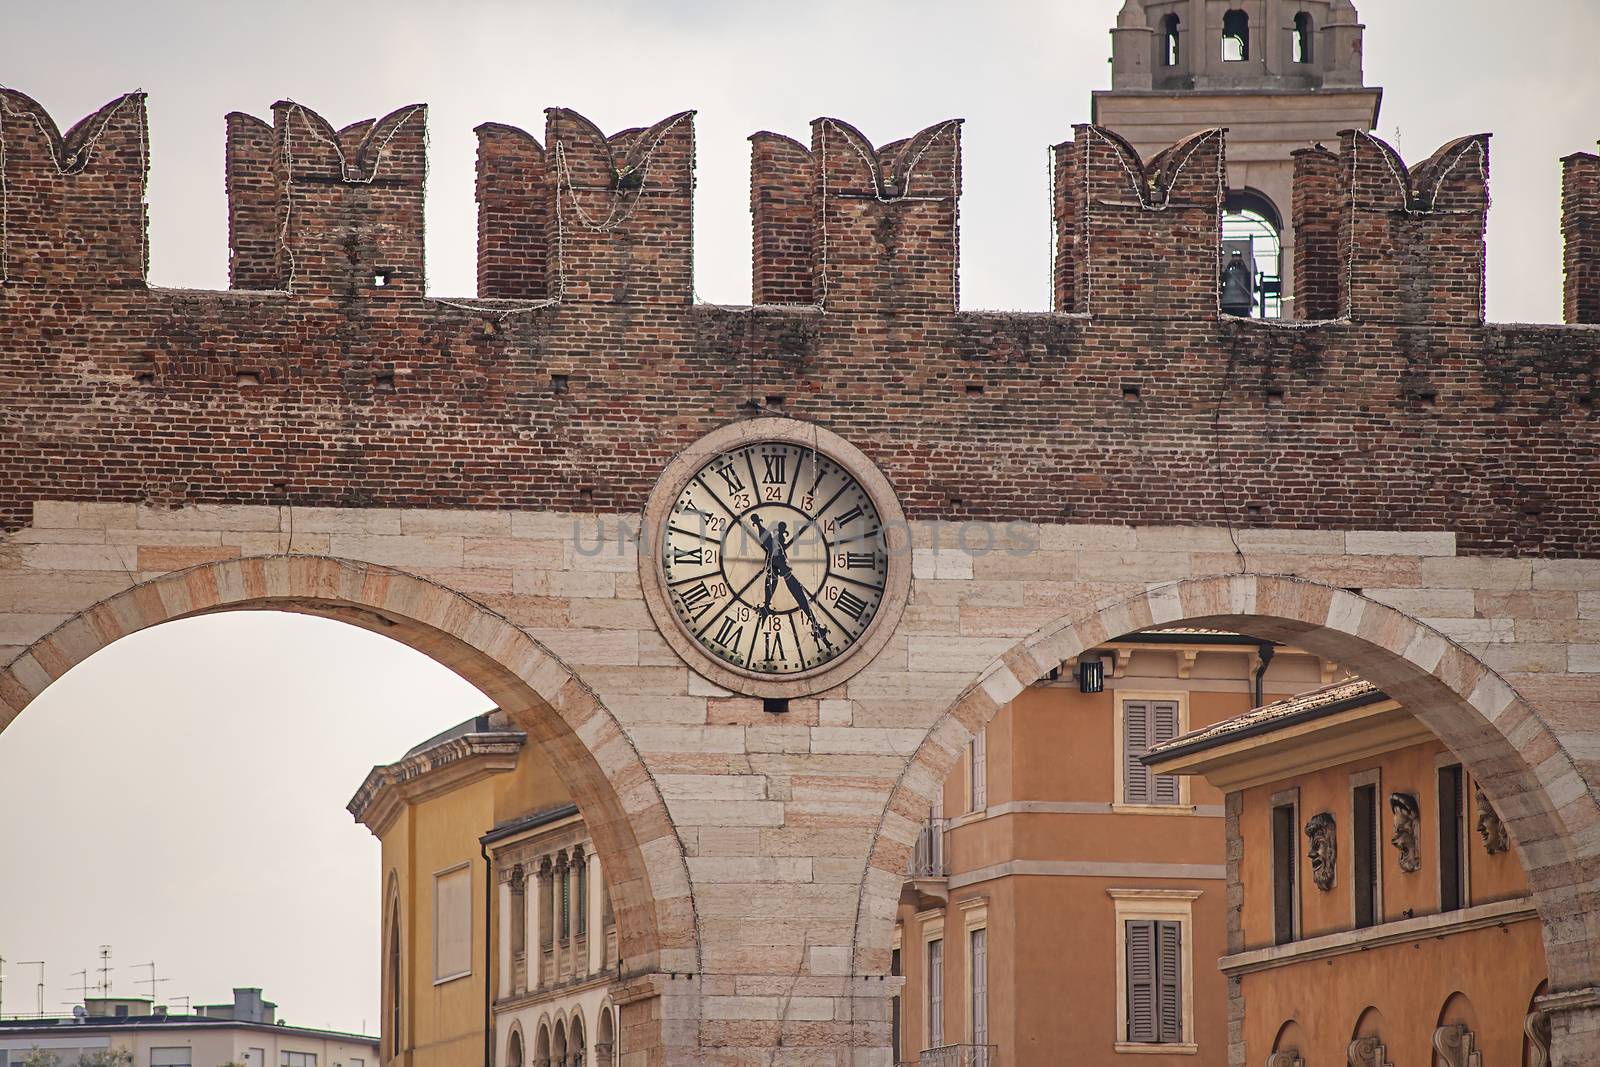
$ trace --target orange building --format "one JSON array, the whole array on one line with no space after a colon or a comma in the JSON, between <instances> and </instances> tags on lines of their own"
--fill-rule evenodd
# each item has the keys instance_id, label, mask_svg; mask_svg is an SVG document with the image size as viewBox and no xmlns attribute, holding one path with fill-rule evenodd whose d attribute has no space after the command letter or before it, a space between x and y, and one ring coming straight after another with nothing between
<instances>
[{"instance_id":1,"label":"orange building","mask_svg":"<svg viewBox=\"0 0 1600 1067\"><path fill-rule=\"evenodd\" d=\"M1535 1003L1547 975L1542 933L1517 849L1494 810L1451 752L1403 706L1366 682L1355 680L1275 703L1156 746L1147 762L1154 773L1183 775L1227 793L1229 944L1219 967L1237 990L1228 1011L1237 1025L1238 1062L1283 1067L1334 1063L1365 1067L1406 1064L1476 1067L1481 1064L1547 1064L1549 1023Z\"/></svg>"},{"instance_id":2,"label":"orange building","mask_svg":"<svg viewBox=\"0 0 1600 1067\"><path fill-rule=\"evenodd\" d=\"M1227 988L1215 961L1227 951L1224 794L1203 780L1150 773L1141 760L1150 746L1237 716L1260 702L1259 691L1278 696L1318 688L1338 667L1298 650L1227 633L1166 629L1108 642L1057 679L1026 689L978 735L923 828L898 912L896 966L905 981L895 1008L895 1060L932 1067L1007 1067L1134 1062L1141 1067L1221 1067L1228 1062Z\"/></svg>"}]
</instances>

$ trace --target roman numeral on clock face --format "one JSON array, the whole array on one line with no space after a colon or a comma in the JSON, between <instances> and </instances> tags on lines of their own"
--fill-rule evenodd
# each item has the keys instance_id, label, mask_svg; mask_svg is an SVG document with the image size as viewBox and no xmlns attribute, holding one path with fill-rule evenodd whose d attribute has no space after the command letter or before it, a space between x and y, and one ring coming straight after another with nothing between
<instances>
[{"instance_id":1,"label":"roman numeral on clock face","mask_svg":"<svg viewBox=\"0 0 1600 1067\"><path fill-rule=\"evenodd\" d=\"M845 569L871 569L874 565L875 557L874 553L868 552L846 552L839 555L836 559Z\"/></svg>"},{"instance_id":2,"label":"roman numeral on clock face","mask_svg":"<svg viewBox=\"0 0 1600 1067\"><path fill-rule=\"evenodd\" d=\"M674 547L672 551L673 555L672 564L690 564L701 565L704 561L704 550L700 548L688 549L681 549Z\"/></svg>"},{"instance_id":3,"label":"roman numeral on clock face","mask_svg":"<svg viewBox=\"0 0 1600 1067\"><path fill-rule=\"evenodd\" d=\"M743 630L743 626L737 626L732 618L724 617L713 639L717 643L728 649L735 649L740 645Z\"/></svg>"},{"instance_id":4,"label":"roman numeral on clock face","mask_svg":"<svg viewBox=\"0 0 1600 1067\"><path fill-rule=\"evenodd\" d=\"M696 622L712 605L712 595L706 584L702 582L678 594L683 607Z\"/></svg>"},{"instance_id":5,"label":"roman numeral on clock face","mask_svg":"<svg viewBox=\"0 0 1600 1067\"><path fill-rule=\"evenodd\" d=\"M714 472L723 479L729 493L738 493L744 489L744 485L733 462L729 461L725 466L714 468Z\"/></svg>"},{"instance_id":6,"label":"roman numeral on clock face","mask_svg":"<svg viewBox=\"0 0 1600 1067\"><path fill-rule=\"evenodd\" d=\"M837 524L841 527L858 518L863 515L863 511L860 506L856 506L837 519Z\"/></svg>"},{"instance_id":7,"label":"roman numeral on clock face","mask_svg":"<svg viewBox=\"0 0 1600 1067\"><path fill-rule=\"evenodd\" d=\"M785 653L782 633L762 630L763 644L763 661L768 662L782 661L785 657Z\"/></svg>"},{"instance_id":8,"label":"roman numeral on clock face","mask_svg":"<svg viewBox=\"0 0 1600 1067\"><path fill-rule=\"evenodd\" d=\"M868 606L865 602L848 590L840 591L839 597L835 603L836 608L843 614L847 615L853 620L859 623Z\"/></svg>"},{"instance_id":9,"label":"roman numeral on clock face","mask_svg":"<svg viewBox=\"0 0 1600 1067\"><path fill-rule=\"evenodd\" d=\"M784 483L787 479L785 472L787 456L780 454L778 455L766 455L762 457L764 466L763 479L764 484Z\"/></svg>"}]
</instances>

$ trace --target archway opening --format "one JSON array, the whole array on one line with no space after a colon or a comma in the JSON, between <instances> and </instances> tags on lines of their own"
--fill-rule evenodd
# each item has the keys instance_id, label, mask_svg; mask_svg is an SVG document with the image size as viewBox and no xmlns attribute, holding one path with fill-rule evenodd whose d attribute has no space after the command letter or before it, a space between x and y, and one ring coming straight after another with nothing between
<instances>
[{"instance_id":1,"label":"archway opening","mask_svg":"<svg viewBox=\"0 0 1600 1067\"><path fill-rule=\"evenodd\" d=\"M1210 799L1168 798L1164 803L1173 809L1214 804L1216 818L1244 819L1249 808L1234 809L1234 793L1251 789L1272 793L1282 778L1305 776L1297 796L1263 796L1257 809L1261 825L1242 840L1255 865L1244 884L1267 891L1266 906L1243 920L1241 939L1223 938L1220 912L1215 923L1210 957L1196 953L1196 970L1211 969L1222 956L1237 973L1266 973L1286 960L1323 962L1341 953L1367 961L1379 958L1385 940L1403 939L1412 926L1440 931L1481 960L1484 950L1514 956L1529 965L1506 977L1516 988L1514 997L1499 993L1517 1015L1528 968L1549 966L1553 985L1588 986L1595 943L1591 919L1579 918L1585 929L1574 929L1568 888L1585 868L1574 837L1562 826L1566 815L1544 784L1576 777L1560 747L1532 741L1545 729L1507 684L1476 659L1418 621L1358 594L1298 579L1258 575L1231 575L1157 586L1139 597L1060 619L1004 653L929 732L889 809L896 813L926 811L941 788L971 795L961 770L981 729L993 729L1040 685L1090 689L1127 665L1101 662L1101 656L1120 660L1130 646L1165 640L1192 645L1200 634L1219 646L1234 640L1315 660L1331 678L1310 674L1307 689L1331 691L1311 704L1283 709L1296 726L1325 716L1334 737L1362 737L1376 746L1336 760L1327 748L1295 765L1273 764ZM1151 990L1148 1016L1135 1017L1130 998L1126 1033L1115 1040L1142 1046L1159 1044L1166 1003L1177 1006L1170 1028L1182 1045L1187 1008L1181 997L1162 1000L1162 937L1169 938L1173 964L1167 969L1181 988L1195 929L1205 885L1154 886L1113 862L1117 884L1100 891L1101 905L1127 932L1124 948L1129 976L1148 959ZM877 905L864 891L858 940L884 938L884 947L911 945L913 1004L924 985L916 970L920 938L944 906L943 931L980 929L982 912L962 911L957 896L983 891L971 878L949 878L942 906L939 887L919 888L917 900L899 907L926 908L934 918L905 921L897 940L868 913ZM1336 1028L1325 1018L1307 1032L1318 1046L1297 1051L1310 1062L1342 1052L1364 1006L1392 1008L1409 1034L1431 1037L1440 1000L1450 991L1431 988L1428 1004L1381 1000L1348 1005ZM1449 824L1473 829L1473 813L1493 809L1476 838L1463 842L1473 852L1473 889L1465 906L1451 913L1440 893L1447 853L1435 835ZM1274 944L1272 899L1276 894L1270 809L1282 804L1293 881L1284 899L1303 919ZM1362 817L1370 823L1365 848L1381 852L1385 884L1373 930L1357 921L1360 877L1352 865ZM1158 800L1158 782L1145 782L1136 798L1130 788L1139 759L1129 719L1121 743L1105 745L1116 765L1129 768L1112 804ZM1144 692L1129 698L1146 715L1147 742L1191 730L1198 723L1176 724L1161 725L1161 694ZM872 867L887 872L913 858L912 833L903 828L875 846ZM1453 809L1435 789L1436 771L1459 767L1461 804ZM1099 749L1082 716L1060 709L1046 719L1073 724L1077 742ZM1070 856L1057 877L1087 877L1103 856ZM1297 1017L1298 1006L1287 1001L1257 1012L1263 1025ZM1408 825L1393 811L1390 797L1414 793L1420 802ZM1258 1035L1246 1054L1252 1059L1279 1052L1272 1029ZM1062 814L1090 814L1101 801L1073 792ZM1401 732L1359 734L1347 725L1365 717L1371 725L1405 723ZM1192 658L1177 652L1175 671L1210 677ZM1248 712L1227 730L1243 729L1242 737L1262 736ZM1422 840L1423 858L1414 868L1407 864L1408 837ZM1343 705L1340 679L1349 675L1362 698ZM1036 804L1036 797L1014 794L1000 800L1019 811ZM1352 989L1385 988L1381 973L1348 983ZM1517 948L1481 947L1484 927ZM1522 1027L1520 1015L1494 1020L1495 1032ZM1186 867L1171 876L1187 882L1202 878L1198 868ZM1137 689L1160 689L1146 678L1132 676L1124 685ZM1498 845L1502 820L1515 844L1509 851ZM1191 856L1164 855L1156 858L1188 864ZM1020 765L1013 759L1005 775L1015 781ZM1460 961L1445 961L1442 972L1461 970ZM857 956L863 966L878 960L864 952ZM907 1032L914 1037L926 1023L913 1023ZM1373 794L1361 808L1361 789ZM1226 899L1237 902L1232 882ZM1112 860L1132 861L1120 852Z\"/></svg>"},{"instance_id":2,"label":"archway opening","mask_svg":"<svg viewBox=\"0 0 1600 1067\"><path fill-rule=\"evenodd\" d=\"M662 965L693 972L699 959L692 914L675 895L652 892L652 884L687 887L680 846L654 850L648 864L641 845L674 835L665 808L620 728L588 687L516 625L458 593L418 578L381 567L317 557L259 557L208 564L157 578L81 608L0 669L0 726L22 730L17 716L77 667L107 646L170 622L174 633L193 625L239 626L284 612L288 621L319 627L344 623L394 641L453 673L478 703L497 707L505 725L489 732L526 738L526 750L537 751L574 806L585 814L594 852L605 869L607 914L615 918L614 944L628 976L652 973ZM437 973L441 960L480 951L472 920L447 929L435 913L432 929L407 918L446 901L489 915L492 889L475 857L441 871L384 920L385 937L371 936L373 958L408 981L456 981L467 972ZM412 1018L385 997L383 1010L366 1013L373 1022L389 1022L398 1032L395 1047L404 1050ZM463 748L455 739L482 736L477 717L427 742ZM396 777L379 766L351 804L356 808ZM260 714L240 728L235 748L251 744L250 731L271 730L271 715ZM432 932L436 943L393 952L397 925L402 938ZM295 764L288 762L272 780L275 790L293 789ZM486 962L470 971L476 980L486 980L492 967ZM471 755L480 751L475 742L464 745ZM348 797L348 780L335 786Z\"/></svg>"}]
</instances>

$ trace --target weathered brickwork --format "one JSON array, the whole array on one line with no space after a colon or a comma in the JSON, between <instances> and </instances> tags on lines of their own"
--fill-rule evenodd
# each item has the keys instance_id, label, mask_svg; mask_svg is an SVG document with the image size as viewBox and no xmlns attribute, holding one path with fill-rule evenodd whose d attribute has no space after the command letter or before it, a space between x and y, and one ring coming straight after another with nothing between
<instances>
[{"instance_id":1,"label":"weathered brickwork","mask_svg":"<svg viewBox=\"0 0 1600 1067\"><path fill-rule=\"evenodd\" d=\"M762 133L752 146L756 308L697 306L692 293L693 114L607 137L572 111L549 111L543 143L509 126L479 127L480 298L433 300L422 288L423 110L415 106L338 132L297 104L277 104L271 123L231 116L227 160L234 291L153 290L144 284L144 100L124 96L64 136L30 100L5 93L0 371L0 727L80 660L127 633L189 614L249 607L311 611L384 632L459 670L548 748L596 837L624 932L623 1042L635 1064L888 1063L889 939L907 856L934 790L975 730L1024 687L1106 639L1146 626L1193 621L1296 644L1361 672L1407 703L1464 759L1514 833L1544 921L1563 1067L1586 1063L1583 1040L1600 1022L1600 554L1594 497L1600 474L1592 401L1600 335L1591 329L1482 323L1487 140L1469 137L1413 169L1364 134L1302 162L1295 214L1320 321L1272 324L1219 318L1215 286L1224 135L1205 131L1146 161L1108 131L1082 126L1055 152L1056 311L1034 314L958 313L959 123L876 149L842 121L818 119L809 145ZM776 714L697 675L662 638L641 595L638 547L619 539L671 457L714 427L766 412L820 422L858 446L884 471L912 521L911 597L890 639L859 673ZM1001 520L991 551L957 549L958 521ZM1597 253L1580 239L1567 247L1579 308ZM1568 236L1593 204L1569 161Z\"/></svg>"},{"instance_id":2,"label":"weathered brickwork","mask_svg":"<svg viewBox=\"0 0 1600 1067\"><path fill-rule=\"evenodd\" d=\"M757 290L762 301L821 300L823 308L729 310L690 303L692 116L606 139L572 112L552 111L545 148L505 126L480 129L481 276L486 294L521 305L428 300L422 291L423 112L415 107L337 133L300 105L278 104L272 131L239 115L230 122L229 165L236 293L155 290L143 286L144 104L136 95L112 104L58 142L49 119L15 93L6 107L39 120L7 123L6 335L0 384L12 446L0 454L0 524L16 529L34 498L211 503L636 509L666 457L710 427L764 409L821 421L860 444L900 488L911 517L1454 529L1464 552L1587 555L1597 551L1591 487L1600 476L1592 402L1600 339L1586 330L1481 324L1483 140L1459 143L1408 178L1388 149L1364 135L1343 147L1345 180L1320 190L1360 209L1341 212L1337 275L1361 280L1345 316L1305 329L1221 320L1214 314L1215 205L1221 135L1202 135L1142 167L1112 135L1083 127L1063 240L1061 310L1088 314L953 314L957 126L945 124L877 153L843 122L818 121L810 151L757 139Z\"/></svg>"}]
</instances>

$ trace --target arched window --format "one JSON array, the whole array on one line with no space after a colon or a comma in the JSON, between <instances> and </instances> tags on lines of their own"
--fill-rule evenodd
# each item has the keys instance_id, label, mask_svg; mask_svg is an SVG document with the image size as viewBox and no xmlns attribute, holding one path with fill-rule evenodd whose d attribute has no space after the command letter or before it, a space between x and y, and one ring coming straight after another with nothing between
<instances>
[{"instance_id":1,"label":"arched window","mask_svg":"<svg viewBox=\"0 0 1600 1067\"><path fill-rule=\"evenodd\" d=\"M1249 60L1249 30L1247 13L1238 9L1233 9L1226 12L1223 17L1222 60L1230 62Z\"/></svg>"},{"instance_id":2,"label":"arched window","mask_svg":"<svg viewBox=\"0 0 1600 1067\"><path fill-rule=\"evenodd\" d=\"M1269 199L1249 189L1229 192L1225 201L1222 222L1224 260L1234 250L1240 251L1253 268L1252 292L1256 300L1250 317L1277 318L1282 316L1281 215Z\"/></svg>"},{"instance_id":3,"label":"arched window","mask_svg":"<svg viewBox=\"0 0 1600 1067\"><path fill-rule=\"evenodd\" d=\"M568 1038L568 1059L569 1067L584 1067L589 1062L586 1055L587 1049L586 1036L581 1017L575 1015L570 1022L570 1030Z\"/></svg>"},{"instance_id":4,"label":"arched window","mask_svg":"<svg viewBox=\"0 0 1600 1067\"><path fill-rule=\"evenodd\" d=\"M523 1067L525 1060L522 1039L520 1031L513 1031L510 1039L507 1058L507 1067Z\"/></svg>"},{"instance_id":5,"label":"arched window","mask_svg":"<svg viewBox=\"0 0 1600 1067\"><path fill-rule=\"evenodd\" d=\"M1313 59L1313 19L1309 13L1302 11L1295 16L1293 35L1293 61L1300 64L1311 63Z\"/></svg>"},{"instance_id":6,"label":"arched window","mask_svg":"<svg viewBox=\"0 0 1600 1067\"><path fill-rule=\"evenodd\" d=\"M517 865L512 870L509 887L510 891L510 931L511 951L515 956L524 954L526 947L526 883L522 865Z\"/></svg>"},{"instance_id":7,"label":"arched window","mask_svg":"<svg viewBox=\"0 0 1600 1067\"><path fill-rule=\"evenodd\" d=\"M389 999L385 1033L388 1054L391 1059L399 1056L402 1015L403 993L401 962L401 945L398 900L392 902L388 934L387 968L388 973Z\"/></svg>"},{"instance_id":8,"label":"arched window","mask_svg":"<svg viewBox=\"0 0 1600 1067\"><path fill-rule=\"evenodd\" d=\"M617 1061L618 1051L615 1040L616 1026L613 1016L614 1006L607 1004L602 1007L597 1019L597 1029L595 1047L594 1067L613 1067Z\"/></svg>"},{"instance_id":9,"label":"arched window","mask_svg":"<svg viewBox=\"0 0 1600 1067\"><path fill-rule=\"evenodd\" d=\"M1174 13L1170 13L1163 18L1162 22L1163 32L1162 55L1162 66L1173 67L1179 65L1180 57L1179 17Z\"/></svg>"}]
</instances>

